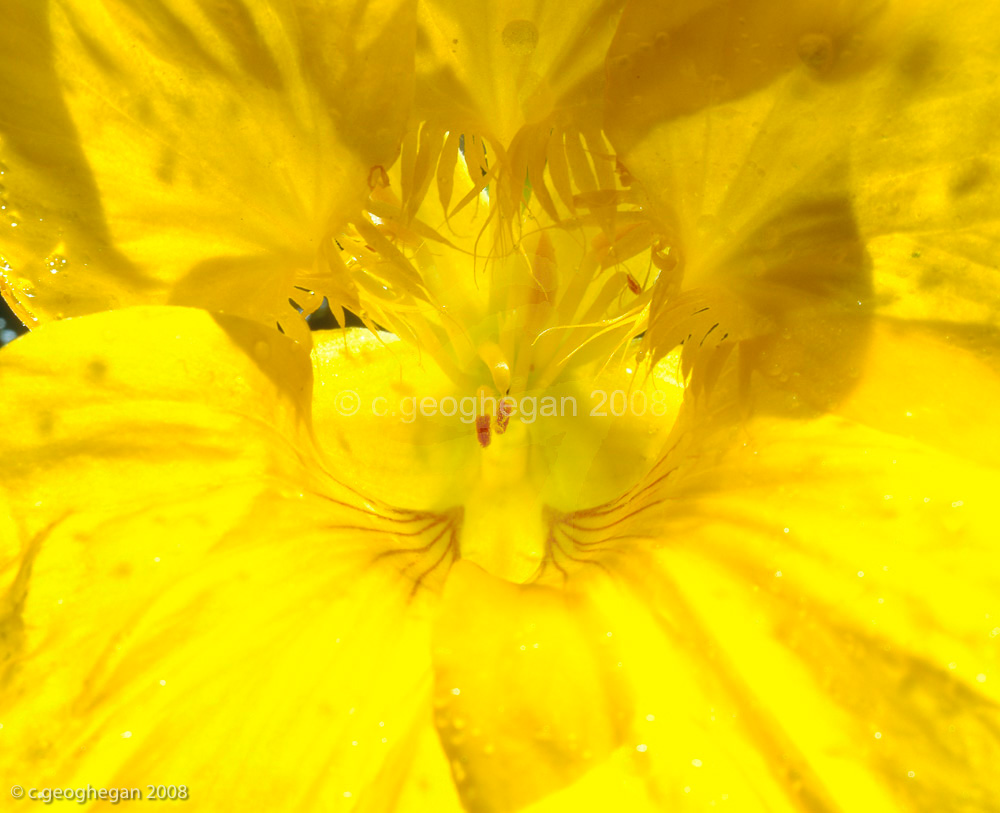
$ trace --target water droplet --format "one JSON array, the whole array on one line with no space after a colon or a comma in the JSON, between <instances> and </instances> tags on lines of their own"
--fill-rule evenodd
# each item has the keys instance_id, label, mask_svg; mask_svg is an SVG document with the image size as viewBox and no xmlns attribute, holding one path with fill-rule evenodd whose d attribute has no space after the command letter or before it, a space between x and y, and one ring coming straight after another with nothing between
<instances>
[{"instance_id":1,"label":"water droplet","mask_svg":"<svg viewBox=\"0 0 1000 813\"><path fill-rule=\"evenodd\" d=\"M465 782L467 775L464 767L459 760L453 760L451 763L452 773L456 783L461 784Z\"/></svg>"},{"instance_id":2,"label":"water droplet","mask_svg":"<svg viewBox=\"0 0 1000 813\"><path fill-rule=\"evenodd\" d=\"M808 68L816 73L824 73L832 67L836 55L833 40L826 34L806 34L799 41L797 51L800 59Z\"/></svg>"},{"instance_id":3,"label":"water droplet","mask_svg":"<svg viewBox=\"0 0 1000 813\"><path fill-rule=\"evenodd\" d=\"M62 254L54 254L44 260L44 264L51 274L56 274L65 269L68 265L68 261Z\"/></svg>"},{"instance_id":4,"label":"water droplet","mask_svg":"<svg viewBox=\"0 0 1000 813\"><path fill-rule=\"evenodd\" d=\"M259 361L265 361L270 357L271 351L270 345L266 340L260 339L254 344L254 354Z\"/></svg>"},{"instance_id":5,"label":"water droplet","mask_svg":"<svg viewBox=\"0 0 1000 813\"><path fill-rule=\"evenodd\" d=\"M513 20L506 25L502 32L502 43L514 56L525 57L531 55L537 47L539 36L537 27L531 22L527 20Z\"/></svg>"},{"instance_id":6,"label":"water droplet","mask_svg":"<svg viewBox=\"0 0 1000 813\"><path fill-rule=\"evenodd\" d=\"M34 297L35 293L35 289L31 281L25 278L17 278L14 284L20 291L24 295L30 298Z\"/></svg>"}]
</instances>

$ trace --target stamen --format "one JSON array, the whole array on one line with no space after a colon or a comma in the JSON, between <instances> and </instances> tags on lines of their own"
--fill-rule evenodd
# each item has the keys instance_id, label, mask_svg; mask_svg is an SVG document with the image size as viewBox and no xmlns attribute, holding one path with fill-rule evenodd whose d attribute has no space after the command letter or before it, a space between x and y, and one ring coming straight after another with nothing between
<instances>
[{"instance_id":1,"label":"stamen","mask_svg":"<svg viewBox=\"0 0 1000 813\"><path fill-rule=\"evenodd\" d=\"M503 435L507 428L510 417L514 410L514 401L505 395L500 401L498 406L497 425L497 435Z\"/></svg>"},{"instance_id":2,"label":"stamen","mask_svg":"<svg viewBox=\"0 0 1000 813\"><path fill-rule=\"evenodd\" d=\"M491 418L487 415L482 415L476 417L476 428L477 438L481 446L485 449L490 445L491 439Z\"/></svg>"},{"instance_id":3,"label":"stamen","mask_svg":"<svg viewBox=\"0 0 1000 813\"><path fill-rule=\"evenodd\" d=\"M373 165L369 171L368 182L369 188L373 191L378 188L389 187L390 181L388 174L382 165Z\"/></svg>"}]
</instances>

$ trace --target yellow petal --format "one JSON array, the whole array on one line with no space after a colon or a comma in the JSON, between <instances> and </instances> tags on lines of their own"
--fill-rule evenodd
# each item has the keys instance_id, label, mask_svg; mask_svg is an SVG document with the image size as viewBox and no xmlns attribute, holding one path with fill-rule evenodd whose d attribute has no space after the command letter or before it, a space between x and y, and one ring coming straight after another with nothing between
<instances>
[{"instance_id":1,"label":"yellow petal","mask_svg":"<svg viewBox=\"0 0 1000 813\"><path fill-rule=\"evenodd\" d=\"M666 4L648 0L633 0L627 4L608 55L607 117L608 129L623 150L645 136L651 126L732 102L770 85L781 85L789 72L803 72L816 82L842 81L864 67L874 45L866 39L885 14L887 5L879 0L852 0L823 4L794 0L778 6L765 0L711 0Z\"/></svg>"},{"instance_id":2,"label":"yellow petal","mask_svg":"<svg viewBox=\"0 0 1000 813\"><path fill-rule=\"evenodd\" d=\"M7 11L0 50L0 152L5 220L0 245L7 287L4 293L25 317L45 320L133 304L171 303L212 307L292 329L300 319L287 300L311 310L321 302L307 293L321 285L338 290L329 266L320 261L332 236L364 203L371 167L392 162L408 111L408 84L412 75L413 3L408 0L376 2L281 0L256 5L237 0L205 4L186 0L147 3L62 1L44 5L18 0Z\"/></svg>"},{"instance_id":3,"label":"yellow petal","mask_svg":"<svg viewBox=\"0 0 1000 813\"><path fill-rule=\"evenodd\" d=\"M616 757L586 782L641 781L653 797L682 810L727 801L750 810L940 808L957 800L969 809L988 808L997 753L997 612L1000 513L992 496L1000 482L990 406L1000 394L997 370L977 357L996 345L944 345L932 333L875 324L859 381L833 414L793 419L771 412L768 391L781 382L756 381L758 413L737 424L735 372L722 379L710 410L689 409L678 424L677 443L663 460L671 476L588 519L585 514L558 531L576 555L602 563L612 578L582 567L570 576L620 643L624 678L634 698L630 759Z\"/></svg>"},{"instance_id":4,"label":"yellow petal","mask_svg":"<svg viewBox=\"0 0 1000 813\"><path fill-rule=\"evenodd\" d=\"M551 588L512 585L489 575L473 565L460 562L450 573L435 629L435 717L439 735L451 762L452 773L466 808L473 811L514 811L570 784L620 745L631 712L628 696L620 677L619 655L615 643L589 614L585 596L567 594Z\"/></svg>"},{"instance_id":5,"label":"yellow petal","mask_svg":"<svg viewBox=\"0 0 1000 813\"><path fill-rule=\"evenodd\" d=\"M845 334L830 324L872 310L871 268L853 207L847 122L855 117L852 92L884 46L887 24L868 1L832 5L723 2L668 6L637 2L626 11L609 56L606 129L621 161L641 187L672 265L663 268L653 292L647 344L659 355L684 340L688 364L698 376L724 341L740 344L740 363L764 373L768 370L751 339L767 343L780 335L813 356ZM831 64L819 71L802 45L821 41L829 45ZM864 349L856 344L833 357L843 361ZM773 374L809 374L806 366Z\"/></svg>"},{"instance_id":6,"label":"yellow petal","mask_svg":"<svg viewBox=\"0 0 1000 813\"><path fill-rule=\"evenodd\" d=\"M181 308L140 308L50 324L3 350L0 365L4 393L3 500L10 513L0 557L0 717L5 745L0 761L6 775L28 777L39 786L140 787L183 784L198 809L352 809L359 801L393 799L412 765L431 778L443 758L425 745L430 724L430 592L418 592L379 551L399 544L414 521L361 497L326 472L309 439L310 367L302 348L266 326Z\"/></svg>"},{"instance_id":7,"label":"yellow petal","mask_svg":"<svg viewBox=\"0 0 1000 813\"><path fill-rule=\"evenodd\" d=\"M900 318L1000 324L995 249L999 235L996 213L1000 204L997 179L1000 172L1000 143L997 114L1000 97L994 77L994 54L1000 44L998 10L992 3L976 2L957 8L945 2L920 2L905 27L896 33L890 58L879 64L858 90L857 105L866 113L855 122L852 161L857 179L856 206L859 224L875 263L875 303L879 312Z\"/></svg>"},{"instance_id":8,"label":"yellow petal","mask_svg":"<svg viewBox=\"0 0 1000 813\"><path fill-rule=\"evenodd\" d=\"M630 174L644 185L667 236L684 288L699 287L725 275L727 288L763 289L780 264L836 307L925 320L996 323L996 296L991 248L995 240L996 184L991 183L997 149L991 61L994 11L978 3L957 12L948 4L930 0L916 3L787 4L780 9L759 2L716 2L674 8L638 1L627 9L609 54L606 132ZM837 264L855 271L831 287L830 267Z\"/></svg>"},{"instance_id":9,"label":"yellow petal","mask_svg":"<svg viewBox=\"0 0 1000 813\"><path fill-rule=\"evenodd\" d=\"M621 0L593 0L576 6L568 18L560 4L539 0L475 4L444 0L434 0L420 6L421 37L418 55L417 111L421 118L442 121L449 127L459 127L494 138L505 148L523 124L538 122L556 110L599 103L603 88L603 59L614 30ZM597 123L594 111L590 123Z\"/></svg>"}]
</instances>

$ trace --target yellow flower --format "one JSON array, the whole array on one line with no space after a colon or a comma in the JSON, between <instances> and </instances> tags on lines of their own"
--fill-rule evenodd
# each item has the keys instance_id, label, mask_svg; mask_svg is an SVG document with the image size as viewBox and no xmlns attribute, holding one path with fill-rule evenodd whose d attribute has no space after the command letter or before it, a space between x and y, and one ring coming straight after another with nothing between
<instances>
[{"instance_id":1,"label":"yellow flower","mask_svg":"<svg viewBox=\"0 0 1000 813\"><path fill-rule=\"evenodd\" d=\"M28 794L135 788L204 810L849 810L994 810L997 773L998 510L996 204L993 62L1000 13L981 3L735 0L590 4L189 0L14 0L0 38L3 296L35 331L0 353L4 437L0 537L0 768ZM324 299L359 316L367 327L310 334L303 317Z\"/></svg>"}]
</instances>

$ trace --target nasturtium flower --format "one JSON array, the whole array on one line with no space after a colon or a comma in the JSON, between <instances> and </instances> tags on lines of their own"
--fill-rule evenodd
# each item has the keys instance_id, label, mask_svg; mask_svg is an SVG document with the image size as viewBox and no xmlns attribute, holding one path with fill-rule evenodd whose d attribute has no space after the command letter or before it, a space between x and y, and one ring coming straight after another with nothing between
<instances>
[{"instance_id":1,"label":"nasturtium flower","mask_svg":"<svg viewBox=\"0 0 1000 813\"><path fill-rule=\"evenodd\" d=\"M538 2L247 0L13 0L0 35L3 296L33 331L0 352L4 436L0 523L0 767L23 787L172 789L197 810L535 811L590 810L994 810L1000 758L997 640L1000 636L998 292L996 54L1000 14L983 3L737 0ZM303 316L325 299L365 326L310 334Z\"/></svg>"}]
</instances>

